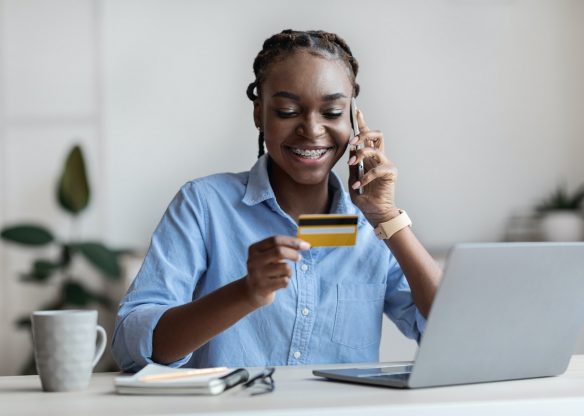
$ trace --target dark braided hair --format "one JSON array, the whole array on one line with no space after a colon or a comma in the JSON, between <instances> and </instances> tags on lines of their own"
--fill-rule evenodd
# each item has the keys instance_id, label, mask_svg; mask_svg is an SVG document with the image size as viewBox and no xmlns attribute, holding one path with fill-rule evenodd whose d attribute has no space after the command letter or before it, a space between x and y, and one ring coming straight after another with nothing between
<instances>
[{"instance_id":1,"label":"dark braided hair","mask_svg":"<svg viewBox=\"0 0 584 416\"><path fill-rule=\"evenodd\" d=\"M321 31L296 31L287 29L265 40L262 49L255 58L253 68L256 79L247 88L246 92L249 99L255 102L261 96L261 87L266 77L270 65L301 49L305 49L313 54L340 59L348 66L353 87L353 93L355 97L359 94L359 86L355 80L359 66L358 61L354 58L348 45L341 37L333 33ZM264 154L264 135L261 130L258 137L259 152L258 158Z\"/></svg>"}]
</instances>

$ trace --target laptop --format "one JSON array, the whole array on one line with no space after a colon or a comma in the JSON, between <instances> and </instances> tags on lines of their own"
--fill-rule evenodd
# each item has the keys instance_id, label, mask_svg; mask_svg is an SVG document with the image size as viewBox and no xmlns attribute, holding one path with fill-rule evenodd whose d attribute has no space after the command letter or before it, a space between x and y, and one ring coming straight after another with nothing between
<instances>
[{"instance_id":1,"label":"laptop","mask_svg":"<svg viewBox=\"0 0 584 416\"><path fill-rule=\"evenodd\" d=\"M418 388L553 376L565 373L584 322L584 243L500 243L456 245L449 254L441 283L429 315L414 363L386 364L378 367L313 370L314 375L333 380L399 388Z\"/></svg>"}]
</instances>

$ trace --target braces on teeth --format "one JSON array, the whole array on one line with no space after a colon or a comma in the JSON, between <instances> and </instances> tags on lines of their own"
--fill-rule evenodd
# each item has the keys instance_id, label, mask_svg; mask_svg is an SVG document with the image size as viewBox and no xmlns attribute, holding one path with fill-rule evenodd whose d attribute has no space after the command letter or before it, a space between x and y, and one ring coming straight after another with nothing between
<instances>
[{"instance_id":1,"label":"braces on teeth","mask_svg":"<svg viewBox=\"0 0 584 416\"><path fill-rule=\"evenodd\" d=\"M309 150L304 150L292 148L292 151L297 154L304 157L314 158L318 158L319 157L327 151L329 149Z\"/></svg>"}]
</instances>

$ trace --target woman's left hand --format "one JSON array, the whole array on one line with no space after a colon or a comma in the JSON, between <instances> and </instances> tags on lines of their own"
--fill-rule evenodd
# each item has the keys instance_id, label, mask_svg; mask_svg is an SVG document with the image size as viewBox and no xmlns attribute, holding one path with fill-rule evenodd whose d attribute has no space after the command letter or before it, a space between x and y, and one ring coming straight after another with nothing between
<instances>
[{"instance_id":1,"label":"woman's left hand","mask_svg":"<svg viewBox=\"0 0 584 416\"><path fill-rule=\"evenodd\" d=\"M362 144L366 145L362 149L351 151L349 161L350 169L349 188L352 201L359 207L374 228L380 223L386 222L400 214L395 204L395 187L397 176L397 168L384 154L383 132L370 130L366 125L362 112L358 109L357 118L360 134L350 141L351 145L356 146ZM357 165L362 159L364 163L364 174L360 182L356 175ZM363 193L358 195L357 188L363 187Z\"/></svg>"}]
</instances>

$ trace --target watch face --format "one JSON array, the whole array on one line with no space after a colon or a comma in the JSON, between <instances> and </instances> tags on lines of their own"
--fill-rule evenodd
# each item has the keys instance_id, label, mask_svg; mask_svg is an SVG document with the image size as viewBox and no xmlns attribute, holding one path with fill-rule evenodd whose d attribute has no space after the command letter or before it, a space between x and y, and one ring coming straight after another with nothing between
<instances>
[{"instance_id":1,"label":"watch face","mask_svg":"<svg viewBox=\"0 0 584 416\"><path fill-rule=\"evenodd\" d=\"M384 223L379 224L375 229L376 236L380 239L388 239L392 237L397 232L404 228L413 225L409 217L405 211L400 209L399 211L399 215Z\"/></svg>"},{"instance_id":2,"label":"watch face","mask_svg":"<svg viewBox=\"0 0 584 416\"><path fill-rule=\"evenodd\" d=\"M387 236L385 232L381 226L378 226L374 231L377 238L381 240L383 240L387 238Z\"/></svg>"}]
</instances>

